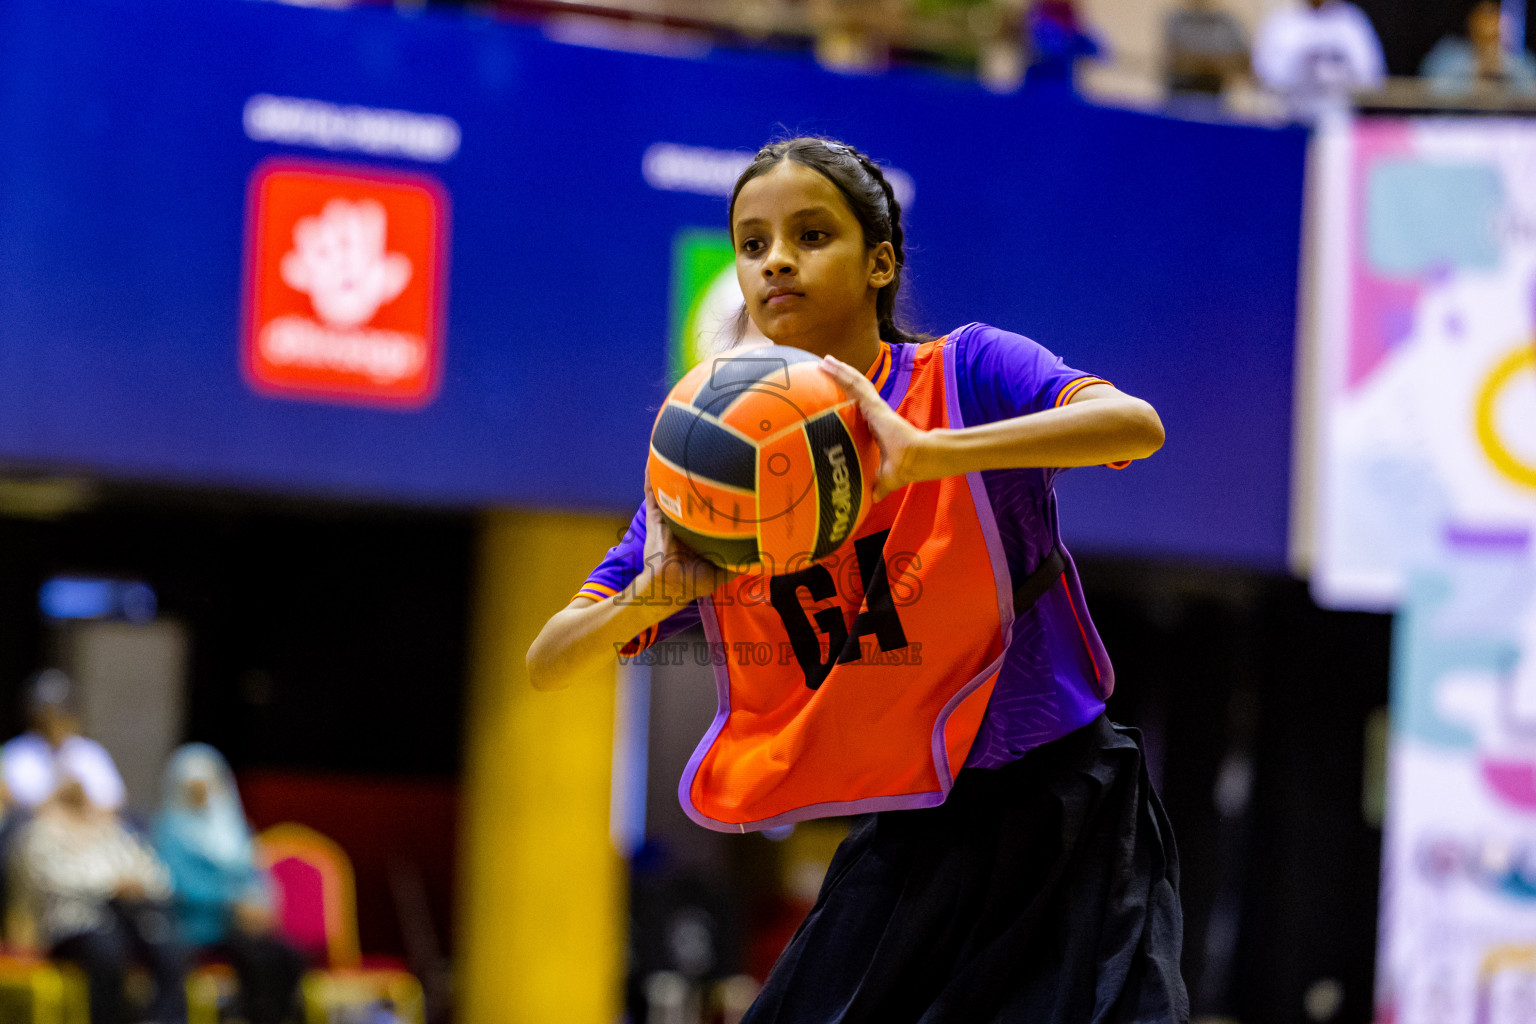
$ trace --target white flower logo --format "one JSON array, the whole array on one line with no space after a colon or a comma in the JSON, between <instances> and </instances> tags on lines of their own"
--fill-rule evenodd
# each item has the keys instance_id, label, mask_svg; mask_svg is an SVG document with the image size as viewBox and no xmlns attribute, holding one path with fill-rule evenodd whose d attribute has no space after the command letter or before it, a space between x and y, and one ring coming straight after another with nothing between
<instances>
[{"instance_id":1,"label":"white flower logo","mask_svg":"<svg viewBox=\"0 0 1536 1024\"><path fill-rule=\"evenodd\" d=\"M373 199L354 202L332 198L318 215L301 218L294 228L294 249L283 256L280 268L282 280L295 290L307 293L318 316L333 328L355 328L370 321L381 306L399 296L412 276L412 262L403 254L386 252L386 212L381 204Z\"/></svg>"}]
</instances>

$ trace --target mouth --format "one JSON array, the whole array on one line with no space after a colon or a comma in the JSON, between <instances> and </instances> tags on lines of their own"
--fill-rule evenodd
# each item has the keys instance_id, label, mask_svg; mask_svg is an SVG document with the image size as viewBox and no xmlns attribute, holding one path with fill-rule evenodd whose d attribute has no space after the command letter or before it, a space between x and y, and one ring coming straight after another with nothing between
<instances>
[{"instance_id":1,"label":"mouth","mask_svg":"<svg viewBox=\"0 0 1536 1024\"><path fill-rule=\"evenodd\" d=\"M777 308L788 305L799 299L803 298L803 293L791 289L775 288L768 291L764 298L764 304L771 308Z\"/></svg>"}]
</instances>

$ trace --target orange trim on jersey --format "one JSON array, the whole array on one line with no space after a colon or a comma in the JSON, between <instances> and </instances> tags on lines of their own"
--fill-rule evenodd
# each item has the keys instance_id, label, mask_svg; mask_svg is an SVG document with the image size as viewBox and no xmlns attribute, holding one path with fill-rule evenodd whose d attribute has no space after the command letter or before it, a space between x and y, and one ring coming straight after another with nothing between
<instances>
[{"instance_id":1,"label":"orange trim on jersey","mask_svg":"<svg viewBox=\"0 0 1536 1024\"><path fill-rule=\"evenodd\" d=\"M622 656L632 656L641 652L653 644L659 633L659 624L654 624L625 644L618 653Z\"/></svg>"},{"instance_id":2,"label":"orange trim on jersey","mask_svg":"<svg viewBox=\"0 0 1536 1024\"><path fill-rule=\"evenodd\" d=\"M1063 389L1058 395L1053 407L1060 407L1066 405L1081 389L1094 384L1110 384L1110 382L1102 378L1093 376L1079 378Z\"/></svg>"},{"instance_id":3,"label":"orange trim on jersey","mask_svg":"<svg viewBox=\"0 0 1536 1024\"><path fill-rule=\"evenodd\" d=\"M573 597L591 597L601 600L617 596L619 590L595 581L587 580Z\"/></svg>"},{"instance_id":4,"label":"orange trim on jersey","mask_svg":"<svg viewBox=\"0 0 1536 1024\"><path fill-rule=\"evenodd\" d=\"M888 377L892 367L891 348L887 342L880 341L881 350L872 368L873 372L866 375L874 385L877 391L883 387Z\"/></svg>"},{"instance_id":5,"label":"orange trim on jersey","mask_svg":"<svg viewBox=\"0 0 1536 1024\"><path fill-rule=\"evenodd\" d=\"M1075 380L1058 394L1054 407L1062 407L1070 401L1073 396L1086 387L1095 384L1104 384L1112 386L1111 382L1095 376L1087 376ZM1108 468L1119 470L1129 467L1133 459L1103 464Z\"/></svg>"}]
</instances>

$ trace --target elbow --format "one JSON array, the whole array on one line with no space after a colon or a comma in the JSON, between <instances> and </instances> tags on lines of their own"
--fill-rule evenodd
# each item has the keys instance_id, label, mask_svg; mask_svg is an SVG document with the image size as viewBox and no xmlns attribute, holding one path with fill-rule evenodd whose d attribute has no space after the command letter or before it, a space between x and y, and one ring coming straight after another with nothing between
<instances>
[{"instance_id":1,"label":"elbow","mask_svg":"<svg viewBox=\"0 0 1536 1024\"><path fill-rule=\"evenodd\" d=\"M1164 444L1166 435L1160 416L1152 406L1143 400L1137 399L1131 411L1133 443L1136 452L1130 457L1137 459L1148 457L1158 451Z\"/></svg>"}]
</instances>

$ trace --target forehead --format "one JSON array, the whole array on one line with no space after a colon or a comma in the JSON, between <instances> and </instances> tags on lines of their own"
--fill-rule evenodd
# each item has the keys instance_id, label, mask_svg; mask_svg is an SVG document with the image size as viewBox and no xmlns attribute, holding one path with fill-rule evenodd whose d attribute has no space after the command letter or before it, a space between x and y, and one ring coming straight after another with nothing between
<instances>
[{"instance_id":1,"label":"forehead","mask_svg":"<svg viewBox=\"0 0 1536 1024\"><path fill-rule=\"evenodd\" d=\"M794 214L808 207L820 206L828 208L835 216L852 218L853 214L844 195L828 178L810 167L787 159L767 172L747 182L738 193L733 214L733 223L754 219L773 220Z\"/></svg>"}]
</instances>

